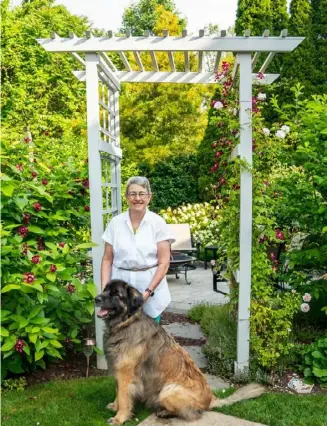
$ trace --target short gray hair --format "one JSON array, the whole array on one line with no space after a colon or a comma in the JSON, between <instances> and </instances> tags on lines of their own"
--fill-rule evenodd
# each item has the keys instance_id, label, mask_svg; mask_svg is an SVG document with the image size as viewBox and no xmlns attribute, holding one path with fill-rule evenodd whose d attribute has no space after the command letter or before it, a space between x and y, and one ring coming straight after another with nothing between
<instances>
[{"instance_id":1,"label":"short gray hair","mask_svg":"<svg viewBox=\"0 0 327 426\"><path fill-rule=\"evenodd\" d=\"M149 180L145 177L141 176L136 176L129 178L126 185L126 194L127 196L130 185L135 184L139 185L145 188L148 193L151 193L151 189Z\"/></svg>"}]
</instances>

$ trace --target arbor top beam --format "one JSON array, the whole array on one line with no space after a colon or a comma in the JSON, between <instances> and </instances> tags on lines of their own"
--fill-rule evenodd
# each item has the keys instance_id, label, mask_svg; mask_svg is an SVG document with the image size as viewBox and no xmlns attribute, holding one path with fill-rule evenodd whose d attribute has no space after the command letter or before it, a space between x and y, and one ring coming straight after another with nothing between
<instances>
[{"instance_id":1,"label":"arbor top beam","mask_svg":"<svg viewBox=\"0 0 327 426\"><path fill-rule=\"evenodd\" d=\"M241 37L237 36L233 37L201 36L192 35L190 36L180 36L152 37L148 36L132 37L107 37L63 38L58 37L43 39L37 39L38 43L46 50L50 52L135 52L143 51L144 52L169 51L176 52L195 51L240 52L238 53L247 52L292 52L304 39L304 37L287 37L283 36L275 37L253 37L247 36Z\"/></svg>"}]
</instances>

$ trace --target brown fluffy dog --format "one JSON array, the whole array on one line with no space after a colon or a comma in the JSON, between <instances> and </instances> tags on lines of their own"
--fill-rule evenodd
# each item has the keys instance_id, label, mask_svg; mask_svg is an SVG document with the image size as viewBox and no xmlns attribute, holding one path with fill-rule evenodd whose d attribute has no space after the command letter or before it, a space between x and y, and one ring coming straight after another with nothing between
<instances>
[{"instance_id":1,"label":"brown fluffy dog","mask_svg":"<svg viewBox=\"0 0 327 426\"><path fill-rule=\"evenodd\" d=\"M133 406L136 399L143 401L149 407L156 409L159 417L177 416L190 421L200 418L203 412L212 408L259 396L265 391L263 387L255 384L244 387L228 398L220 400L214 396L204 376L186 351L158 324L152 319L146 316L141 309L143 303L142 294L122 280L111 280L100 295L95 298L96 306L100 307L98 317L105 320L106 328L104 335L104 350L110 372L117 380L117 396L115 402L107 406L117 412L115 416L108 421L112 424L121 425L132 416Z\"/></svg>"}]
</instances>

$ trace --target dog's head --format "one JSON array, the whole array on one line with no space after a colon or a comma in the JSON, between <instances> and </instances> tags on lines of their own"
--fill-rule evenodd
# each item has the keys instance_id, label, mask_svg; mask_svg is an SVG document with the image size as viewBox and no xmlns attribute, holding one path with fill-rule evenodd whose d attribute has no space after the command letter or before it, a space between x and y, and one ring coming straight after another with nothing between
<instances>
[{"instance_id":1,"label":"dog's head","mask_svg":"<svg viewBox=\"0 0 327 426\"><path fill-rule=\"evenodd\" d=\"M121 280L113 280L107 284L102 293L95 298L95 305L101 309L97 313L98 318L104 319L111 324L117 324L123 321L137 312L143 303L143 298L141 293L137 290Z\"/></svg>"}]
</instances>

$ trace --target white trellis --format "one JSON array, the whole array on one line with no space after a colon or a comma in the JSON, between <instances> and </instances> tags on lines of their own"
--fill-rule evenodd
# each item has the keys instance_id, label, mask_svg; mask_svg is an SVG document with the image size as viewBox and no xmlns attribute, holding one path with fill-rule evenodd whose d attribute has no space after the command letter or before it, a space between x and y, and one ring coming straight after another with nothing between
<instances>
[{"instance_id":1,"label":"white trellis","mask_svg":"<svg viewBox=\"0 0 327 426\"><path fill-rule=\"evenodd\" d=\"M279 37L269 37L269 30L265 30L263 37L251 37L248 29L243 37L226 37L226 31L221 31L220 36L204 36L204 30L200 30L199 35L187 35L187 31L183 31L182 36L171 37L165 29L162 37L153 37L147 30L142 37L132 37L129 30L124 37L114 37L110 30L105 36L94 37L89 30L84 38L79 38L69 32L69 38L62 38L52 32L50 39L39 39L38 42L49 52L70 52L84 69L73 72L79 80L86 81L88 141L91 223L92 241L98 245L92 249L94 279L99 291L101 287L100 272L103 244L101 238L105 223L112 216L121 212L121 191L120 162L122 155L119 139L119 91L121 82L150 83L168 83L219 84L214 79L225 51L237 54L232 75L235 80L239 70L240 114L240 142L232 154L232 158L239 156L245 159L248 164L252 165L252 127L251 122L252 100L252 84L270 84L278 78L279 74L265 74L266 70L276 53L291 52L303 41L304 37L287 37L287 30L283 30ZM242 169L240 187L240 266L235 275L239 284L239 298L236 371L245 371L249 363L249 331L251 284L252 210L252 173ZM160 71L156 56L157 52L166 52L171 71ZM183 53L184 61L184 70L177 69L174 58L174 52ZM114 52L118 54L125 69L118 69L108 54ZM96 319L96 334L98 345L102 346L102 323ZM142 61L145 52L150 56L152 69L147 71ZM206 69L205 56L209 53L215 57L211 69ZM254 72L259 56L267 53L266 58L258 70ZM104 358L98 355L98 368L106 368ZM194 69L194 59L197 63L196 70L191 71L192 63ZM258 73L263 73L263 79L257 79ZM132 53L133 64L129 59Z\"/></svg>"}]
</instances>

